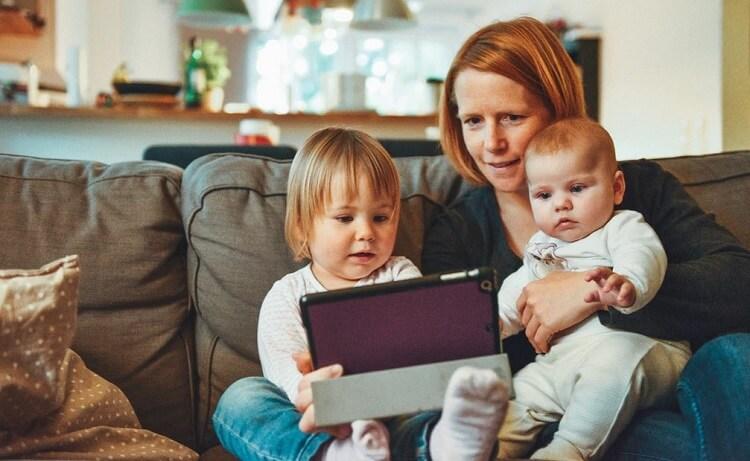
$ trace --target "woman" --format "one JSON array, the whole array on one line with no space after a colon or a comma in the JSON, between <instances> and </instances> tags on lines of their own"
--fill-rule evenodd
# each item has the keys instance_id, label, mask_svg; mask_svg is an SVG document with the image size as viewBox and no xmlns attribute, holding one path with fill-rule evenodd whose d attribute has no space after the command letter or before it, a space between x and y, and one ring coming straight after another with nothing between
<instances>
[{"instance_id":1,"label":"woman","mask_svg":"<svg viewBox=\"0 0 750 461\"><path fill-rule=\"evenodd\" d=\"M521 266L520 254L536 227L533 223L522 159L531 137L556 119L585 116L582 86L572 62L557 39L542 23L529 17L485 26L470 37L458 52L446 77L440 115L441 143L446 155L465 179L481 186L435 219L426 236L423 257L424 273L486 265L495 267L501 280ZM750 324L750 254L736 239L699 208L675 179L653 162L643 161L621 164L628 186L622 207L641 212L660 237L669 257L669 266L663 286L649 307L627 316L583 300L587 285L583 273L558 272L528 285L518 301L527 335L516 335L503 344L515 371L531 361L535 352L547 352L551 337L597 312L602 324L659 338L689 340L694 350L711 338L733 331L748 331ZM737 447L748 446L745 439L748 428L748 404L732 399L750 387L750 372L740 372L725 363L728 357L747 361L750 356L750 334L726 336L697 353L681 378L679 397L683 411L693 426L692 442L686 441L687 423L669 412L645 414L635 419L609 454L654 459L690 459L697 453L707 459L750 458L750 447L739 455ZM706 375L731 373L740 375L717 380L721 386L706 386ZM712 408L697 408L706 403Z\"/></svg>"}]
</instances>

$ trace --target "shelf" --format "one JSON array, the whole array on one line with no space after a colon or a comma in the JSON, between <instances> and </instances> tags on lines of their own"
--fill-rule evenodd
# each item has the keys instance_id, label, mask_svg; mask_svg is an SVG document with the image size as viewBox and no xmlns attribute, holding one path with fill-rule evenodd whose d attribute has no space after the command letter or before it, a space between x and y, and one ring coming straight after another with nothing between
<instances>
[{"instance_id":1,"label":"shelf","mask_svg":"<svg viewBox=\"0 0 750 461\"><path fill-rule=\"evenodd\" d=\"M258 118L273 121L295 121L304 122L323 121L330 124L341 123L376 123L380 121L411 121L437 124L437 118L436 114L420 115L381 115L374 112L333 112L325 114L296 113L284 114L265 113L258 110L252 110L242 113L213 113L200 110L168 109L146 107L110 108L101 108L33 107L10 104L0 104L0 117L37 118L54 118L58 117L90 119L157 119L175 121L183 120L188 121L237 121L248 118Z\"/></svg>"}]
</instances>

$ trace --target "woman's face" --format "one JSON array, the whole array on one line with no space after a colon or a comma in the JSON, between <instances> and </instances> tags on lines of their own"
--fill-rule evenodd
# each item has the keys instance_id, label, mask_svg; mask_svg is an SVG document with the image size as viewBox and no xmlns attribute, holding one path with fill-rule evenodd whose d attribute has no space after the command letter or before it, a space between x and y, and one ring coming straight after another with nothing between
<instances>
[{"instance_id":1,"label":"woman's face","mask_svg":"<svg viewBox=\"0 0 750 461\"><path fill-rule=\"evenodd\" d=\"M539 97L533 94L520 84L506 77L490 72L484 72L473 69L465 69L458 73L454 85L458 114L466 147L478 168L496 192L526 192L526 182L523 159L525 150L532 137L551 122L551 116Z\"/></svg>"}]
</instances>

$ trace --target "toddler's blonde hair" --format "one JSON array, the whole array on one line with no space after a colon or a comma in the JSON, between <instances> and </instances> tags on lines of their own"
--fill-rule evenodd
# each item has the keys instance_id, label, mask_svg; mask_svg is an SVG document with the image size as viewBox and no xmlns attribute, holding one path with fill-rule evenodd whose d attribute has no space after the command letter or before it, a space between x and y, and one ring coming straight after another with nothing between
<instances>
[{"instance_id":1,"label":"toddler's blonde hair","mask_svg":"<svg viewBox=\"0 0 750 461\"><path fill-rule=\"evenodd\" d=\"M326 206L331 203L334 187L343 186L347 198L355 197L361 187L371 187L375 196L389 198L393 208L393 219L398 219L400 208L400 184L399 175L395 165L389 154L377 140L361 131L353 129L331 127L319 130L310 136L296 154L292 163L288 180L285 225L285 237L296 261L310 258L308 243L315 219L325 212ZM360 178L364 179L365 184L359 184Z\"/></svg>"}]
</instances>

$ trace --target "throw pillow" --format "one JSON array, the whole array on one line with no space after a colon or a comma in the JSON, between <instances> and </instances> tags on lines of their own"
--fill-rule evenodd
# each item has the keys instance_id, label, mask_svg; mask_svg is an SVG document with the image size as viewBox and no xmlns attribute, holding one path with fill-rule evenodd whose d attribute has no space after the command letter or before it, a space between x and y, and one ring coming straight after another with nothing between
<instances>
[{"instance_id":1,"label":"throw pillow","mask_svg":"<svg viewBox=\"0 0 750 461\"><path fill-rule=\"evenodd\" d=\"M65 397L65 388L67 365L64 360L74 337L78 292L79 270L77 256L70 256L50 263L37 270L0 270L0 429L24 431L35 419L49 414L60 407Z\"/></svg>"},{"instance_id":2,"label":"throw pillow","mask_svg":"<svg viewBox=\"0 0 750 461\"><path fill-rule=\"evenodd\" d=\"M142 429L129 401L119 388L88 369L81 358L69 348L73 341L78 303L79 266L77 256L68 256L35 270L0 270L0 458L92 460L197 460L197 453L161 435Z\"/></svg>"}]
</instances>

